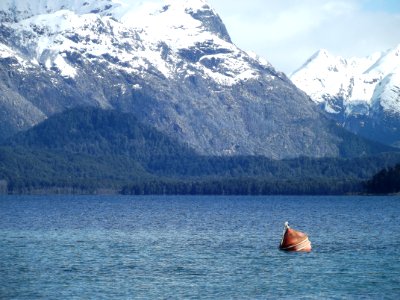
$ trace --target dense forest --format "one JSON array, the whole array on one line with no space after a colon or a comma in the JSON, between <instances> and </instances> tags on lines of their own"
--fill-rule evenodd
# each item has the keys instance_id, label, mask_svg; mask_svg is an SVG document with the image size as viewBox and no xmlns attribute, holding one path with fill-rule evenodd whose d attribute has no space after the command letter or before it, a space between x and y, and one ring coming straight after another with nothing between
<instances>
[{"instance_id":1,"label":"dense forest","mask_svg":"<svg viewBox=\"0 0 400 300\"><path fill-rule=\"evenodd\" d=\"M122 194L141 195L147 195L151 194L166 195L233 195L327 195L340 194L359 193L362 187L360 183L356 180L343 181L324 179L314 179L304 180L300 179L294 180L279 180L268 178L259 178L244 177L240 178L225 178L194 180L160 180L136 182L123 187L121 191Z\"/></svg>"},{"instance_id":2,"label":"dense forest","mask_svg":"<svg viewBox=\"0 0 400 300\"><path fill-rule=\"evenodd\" d=\"M52 117L28 131L19 134L4 142L0 147L0 193L93 193L110 192L128 194L318 194L333 194L356 193L364 191L364 182L382 169L400 163L400 153L392 152L352 158L309 158L303 157L277 161L265 157L249 156L239 156L225 157L199 155L186 146L178 143L150 126L140 123L133 115L91 108L78 108Z\"/></svg>"},{"instance_id":3,"label":"dense forest","mask_svg":"<svg viewBox=\"0 0 400 300\"><path fill-rule=\"evenodd\" d=\"M366 188L369 193L378 194L383 194L400 193L400 164L397 164L396 166L382 170L373 176L371 180L367 181Z\"/></svg>"}]
</instances>

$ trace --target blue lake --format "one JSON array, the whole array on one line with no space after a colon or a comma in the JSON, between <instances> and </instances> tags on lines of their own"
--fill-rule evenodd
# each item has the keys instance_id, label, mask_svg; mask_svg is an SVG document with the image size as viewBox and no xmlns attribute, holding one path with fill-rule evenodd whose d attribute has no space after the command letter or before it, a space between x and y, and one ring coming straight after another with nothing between
<instances>
[{"instance_id":1,"label":"blue lake","mask_svg":"<svg viewBox=\"0 0 400 300\"><path fill-rule=\"evenodd\" d=\"M0 299L267 299L276 298L299 299L343 298L382 299L400 299L400 197L275 197L148 196L0 196ZM294 228L308 233L313 246L312 253L287 253L277 250L285 220Z\"/></svg>"}]
</instances>

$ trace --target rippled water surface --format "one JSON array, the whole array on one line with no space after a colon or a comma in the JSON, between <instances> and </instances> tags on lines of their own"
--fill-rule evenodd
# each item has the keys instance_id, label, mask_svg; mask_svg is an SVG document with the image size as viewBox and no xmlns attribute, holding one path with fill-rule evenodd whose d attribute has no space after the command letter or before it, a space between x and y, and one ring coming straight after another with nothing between
<instances>
[{"instance_id":1,"label":"rippled water surface","mask_svg":"<svg viewBox=\"0 0 400 300\"><path fill-rule=\"evenodd\" d=\"M191 299L262 299L266 298L309 299L331 298L400 299L400 197L171 197L67 196L1 196L0 201L0 299ZM284 253L277 249L286 219L296 229L308 233L314 248L312 254Z\"/></svg>"}]
</instances>

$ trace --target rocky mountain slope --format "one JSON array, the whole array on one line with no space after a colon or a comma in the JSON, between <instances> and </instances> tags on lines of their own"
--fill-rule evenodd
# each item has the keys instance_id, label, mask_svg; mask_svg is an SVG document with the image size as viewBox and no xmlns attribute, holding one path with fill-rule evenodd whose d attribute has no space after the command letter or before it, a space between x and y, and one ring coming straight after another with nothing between
<instances>
[{"instance_id":1,"label":"rocky mountain slope","mask_svg":"<svg viewBox=\"0 0 400 300\"><path fill-rule=\"evenodd\" d=\"M204 0L160 1L100 0L52 1L2 0L0 7L0 138L4 138L39 123L54 113L78 106L93 106L133 113L141 121L154 126L161 131L189 146L201 154L226 155L264 155L272 158L340 156L341 146L353 137L342 135L312 104L307 95L295 87L283 73L278 72L266 61L243 51L233 44L225 26L216 12Z\"/></svg>"},{"instance_id":2,"label":"rocky mountain slope","mask_svg":"<svg viewBox=\"0 0 400 300\"><path fill-rule=\"evenodd\" d=\"M321 106L330 116L346 128L354 132L381 142L400 145L400 45L383 53L376 53L368 57L347 59L335 56L324 50L320 50L309 59L301 68L294 72L291 78L296 85L307 93L317 105Z\"/></svg>"}]
</instances>

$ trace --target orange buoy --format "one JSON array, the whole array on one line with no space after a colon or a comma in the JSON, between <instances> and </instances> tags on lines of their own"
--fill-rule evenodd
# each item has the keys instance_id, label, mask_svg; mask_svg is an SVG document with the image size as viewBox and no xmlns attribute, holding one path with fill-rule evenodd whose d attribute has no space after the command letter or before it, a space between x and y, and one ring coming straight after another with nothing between
<instances>
[{"instance_id":1,"label":"orange buoy","mask_svg":"<svg viewBox=\"0 0 400 300\"><path fill-rule=\"evenodd\" d=\"M312 248L311 243L306 234L296 230L290 228L287 221L286 223L285 221L285 226L281 242L279 247L280 249L285 251L302 252L311 252Z\"/></svg>"}]
</instances>

